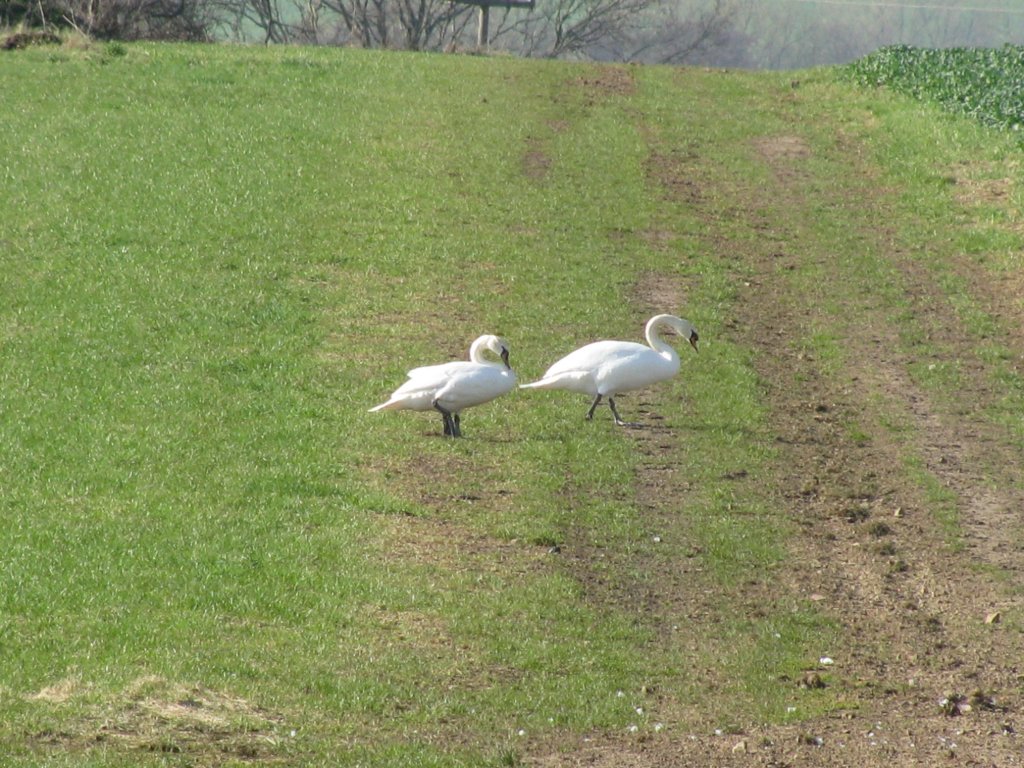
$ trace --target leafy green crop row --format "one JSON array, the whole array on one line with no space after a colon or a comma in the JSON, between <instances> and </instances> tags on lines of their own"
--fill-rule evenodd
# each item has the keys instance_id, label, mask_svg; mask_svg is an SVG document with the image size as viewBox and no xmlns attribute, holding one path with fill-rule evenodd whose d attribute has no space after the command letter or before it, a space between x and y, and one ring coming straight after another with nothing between
<instances>
[{"instance_id":1,"label":"leafy green crop row","mask_svg":"<svg viewBox=\"0 0 1024 768\"><path fill-rule=\"evenodd\" d=\"M1024 126L1024 47L1008 45L997 49L977 48L925 49L906 46L885 47L851 64L848 68L849 76L862 85L887 86L920 99L939 103L945 109L970 116L989 126L1018 131Z\"/></svg>"}]
</instances>

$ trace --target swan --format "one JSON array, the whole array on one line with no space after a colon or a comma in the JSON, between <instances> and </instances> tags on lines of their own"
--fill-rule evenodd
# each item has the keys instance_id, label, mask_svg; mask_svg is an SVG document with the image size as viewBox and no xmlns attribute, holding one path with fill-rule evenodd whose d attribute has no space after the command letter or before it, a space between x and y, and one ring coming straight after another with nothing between
<instances>
[{"instance_id":1,"label":"swan","mask_svg":"<svg viewBox=\"0 0 1024 768\"><path fill-rule=\"evenodd\" d=\"M487 333L474 340L469 351L470 361L454 361L442 364L419 367L409 371L407 381L398 388L387 401L370 409L370 413L385 410L408 410L421 411L436 410L442 414L445 436L461 437L460 412L467 408L485 403L506 393L515 387L516 377L509 364L509 345L504 339ZM501 362L487 360L484 354L489 350L501 358Z\"/></svg>"},{"instance_id":2,"label":"swan","mask_svg":"<svg viewBox=\"0 0 1024 768\"><path fill-rule=\"evenodd\" d=\"M671 330L686 338L696 351L699 336L693 325L687 320L668 314L658 314L646 323L645 335L648 346L632 342L607 340L594 342L577 349L553 364L539 380L521 385L521 388L562 389L589 395L594 398L585 418L591 421L596 408L603 398L607 398L617 426L636 426L622 421L613 399L619 393L642 388L674 376L679 371L680 361L675 350L661 338L660 330L664 328Z\"/></svg>"}]
</instances>

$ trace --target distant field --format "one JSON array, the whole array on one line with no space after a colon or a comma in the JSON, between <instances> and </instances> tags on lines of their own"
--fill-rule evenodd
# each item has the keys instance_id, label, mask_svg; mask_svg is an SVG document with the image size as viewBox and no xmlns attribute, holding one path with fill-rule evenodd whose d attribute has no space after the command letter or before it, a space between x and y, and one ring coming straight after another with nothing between
<instances>
[{"instance_id":1,"label":"distant field","mask_svg":"<svg viewBox=\"0 0 1024 768\"><path fill-rule=\"evenodd\" d=\"M1019 526L1010 516L1023 491L1011 469L1023 442L1020 307L1019 149L1005 137L889 93L861 89L828 70L784 75L324 49L135 45L29 49L0 56L6 150L0 160L0 487L0 754L16 766L562 766L726 765L758 754L798 765L892 765L861 736L880 723L918 739L924 758L940 755L955 723L936 704L946 691L985 690L960 741L997 763L1019 745L987 738L1021 703L1012 667L1020 649ZM640 340L645 319L665 310L691 319L702 335L698 355L680 343L682 375L618 403L643 429L617 429L604 408L587 424L585 397L522 391L463 415L463 441L444 440L437 414L370 413L415 365L464 357L473 337L489 331L510 339L514 369L525 382L571 348L600 337Z\"/></svg>"}]
</instances>

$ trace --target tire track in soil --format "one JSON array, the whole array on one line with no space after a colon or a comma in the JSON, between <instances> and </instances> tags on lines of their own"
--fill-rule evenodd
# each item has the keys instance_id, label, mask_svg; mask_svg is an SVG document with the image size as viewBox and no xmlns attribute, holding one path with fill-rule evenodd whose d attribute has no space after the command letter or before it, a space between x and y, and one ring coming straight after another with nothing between
<instances>
[{"instance_id":1,"label":"tire track in soil","mask_svg":"<svg viewBox=\"0 0 1024 768\"><path fill-rule=\"evenodd\" d=\"M1024 499L1013 469L1022 462L1009 436L980 416L985 405L998 397L933 274L893 246L885 231L863 232L865 245L884 255L906 287L916 323L941 342L943 360L963 363L963 408L937 402L913 382L910 369L915 359L900 346L899 332L882 307L846 290L853 277L827 255L827 243L804 247L793 237L778 237L726 238L715 222L737 210L749 211L754 230L808 215L810 144L797 135L759 137L751 147L771 171L767 185L711 190L700 187L715 181L698 170L699 150L659 146L651 135L653 183L704 217L709 248L735 259L737 278L748 286L727 329L733 341L756 350L755 366L766 387L780 457L766 492L796 525L787 578L776 589L812 601L840 624L843 641L830 680L849 707L798 725L756 726L736 736L686 735L637 741L595 736L574 752L538 758L532 765L637 768L644 766L839 766L1024 765L1024 747L1017 735L1023 709L1020 631L984 621L995 612L1019 616L1024 605L1018 587L992 573L1019 573L1024 564L1017 513ZM678 501L689 489L658 463L658 428L638 435L638 449L646 456L637 479L640 503L672 492ZM964 547L952 546L921 486L907 471L908 455L956 499ZM816 304L806 304L790 275L795 263L813 260L823 275L821 288L849 315L845 328ZM828 372L798 343L823 326L844 331L842 371ZM961 265L976 296L1000 298L1003 309L1010 303L970 265ZM648 279L638 287L639 304L665 305L645 286L659 283ZM876 197L838 203L882 211L884 191ZM895 435L885 422L895 414L908 427ZM869 178L871 169L849 165L837 171ZM664 517L664 508L653 502L646 511L654 522ZM1024 357L1020 337L1001 340ZM851 434L851 423L868 432L865 440ZM954 692L965 699L939 704ZM686 581L685 565L674 580Z\"/></svg>"},{"instance_id":2,"label":"tire track in soil","mask_svg":"<svg viewBox=\"0 0 1024 768\"><path fill-rule=\"evenodd\" d=\"M847 288L856 278L843 272L840 262L807 252L779 253L777 242L755 238L745 242L716 243L716 251L740 253L752 289L738 302L731 336L758 351L755 366L766 385L781 457L772 492L802 533L791 545L790 589L814 601L840 622L846 640L836 678L860 707L843 719L804 724L809 733L822 733L825 744L878 730L898 734L889 745L896 752L874 754L861 738L858 764L883 764L910 749L922 761L950 755L952 743L973 759L1009 766L1019 759L1010 721L1020 709L1017 636L984 625L985 613L1020 609L1020 598L991 579L987 566L1019 570L1022 556L1013 543L992 533L1023 500L1005 469L1014 466L1006 438L977 418L976 409L960 414L943 409L913 383L908 371L912 360L900 350L898 332L879 306L857 300ZM787 222L811 199L802 167L811 150L797 135L757 139L755 149L772 171L773 184L745 190L739 208L757 211L762 221ZM869 246L886 255L910 289L915 320L943 341L952 360L972 360L973 354L933 277L901 253L889 251L884 233L863 233ZM824 374L815 360L792 343L822 327L835 327L835 318L801 299L785 265L815 258L823 276L819 288L849 314L849 332L843 336L845 365L842 376ZM904 469L907 452L917 455L927 471L956 497L969 545L962 552L952 548L929 510L929 501ZM945 716L937 704L949 691L975 695L979 704L961 722ZM965 396L979 404L992 397L979 366L967 367L978 373L965 382ZM909 444L889 436L881 421L889 410L909 424ZM827 766L832 760L824 749L790 756L788 761ZM865 426L871 438L864 442L851 437L849 424ZM766 340L760 330L765 327L788 330ZM863 200L856 205L879 207L883 201ZM842 754L848 759L856 754L848 742Z\"/></svg>"}]
</instances>

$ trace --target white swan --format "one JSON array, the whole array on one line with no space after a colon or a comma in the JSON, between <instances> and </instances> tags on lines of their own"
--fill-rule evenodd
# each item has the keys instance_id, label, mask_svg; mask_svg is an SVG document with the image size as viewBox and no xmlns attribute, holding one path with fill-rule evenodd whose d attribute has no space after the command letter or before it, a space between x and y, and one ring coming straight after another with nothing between
<instances>
[{"instance_id":1,"label":"white swan","mask_svg":"<svg viewBox=\"0 0 1024 768\"><path fill-rule=\"evenodd\" d=\"M617 425L628 426L620 417L613 398L619 393L642 388L674 376L679 371L680 361L675 350L662 339L659 330L665 327L686 338L697 351L698 334L690 322L672 315L660 314L650 319L644 329L648 346L632 342L618 341L598 341L579 348L552 365L540 380L521 385L522 388L559 389L582 393L595 397L585 418L591 420L598 404L606 397Z\"/></svg>"},{"instance_id":2,"label":"white swan","mask_svg":"<svg viewBox=\"0 0 1024 768\"><path fill-rule=\"evenodd\" d=\"M504 339L493 335L482 335L471 344L469 355L471 361L458 361L416 368L408 372L408 380L393 393L388 401L374 407L369 411L391 410L440 411L444 422L444 435L461 438L460 412L467 408L485 403L515 388L516 378L508 363L509 346ZM484 356L486 349L501 357L501 362L490 361Z\"/></svg>"}]
</instances>

